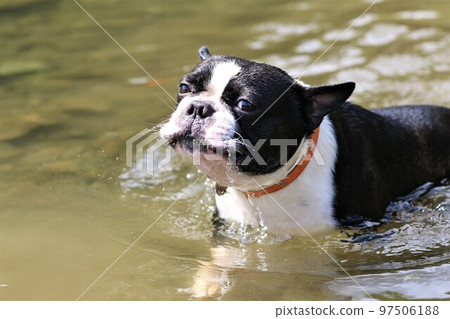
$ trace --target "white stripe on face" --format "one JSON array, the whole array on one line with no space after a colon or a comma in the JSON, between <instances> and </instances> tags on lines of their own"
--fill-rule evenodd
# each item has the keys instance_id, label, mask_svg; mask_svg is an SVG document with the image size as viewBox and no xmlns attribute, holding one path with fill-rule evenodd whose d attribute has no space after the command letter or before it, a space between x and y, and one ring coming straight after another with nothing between
<instances>
[{"instance_id":1,"label":"white stripe on face","mask_svg":"<svg viewBox=\"0 0 450 319\"><path fill-rule=\"evenodd\" d=\"M220 97L231 78L240 72L241 68L233 62L224 62L217 64L214 68L212 72L211 78L209 82L207 87L207 91L208 95L218 96Z\"/></svg>"}]
</instances>

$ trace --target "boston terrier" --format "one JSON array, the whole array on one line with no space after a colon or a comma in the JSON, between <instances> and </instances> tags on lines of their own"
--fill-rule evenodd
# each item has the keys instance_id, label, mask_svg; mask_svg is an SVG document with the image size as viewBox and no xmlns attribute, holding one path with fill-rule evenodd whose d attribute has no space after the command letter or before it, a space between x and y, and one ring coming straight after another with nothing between
<instances>
[{"instance_id":1,"label":"boston terrier","mask_svg":"<svg viewBox=\"0 0 450 319\"><path fill-rule=\"evenodd\" d=\"M161 129L160 134L175 150L191 158L197 167L215 183L216 203L219 217L226 222L236 222L257 227L262 224L273 234L303 235L332 228L347 223L365 220L376 220L382 217L388 204L397 197L408 193L426 182L450 177L450 109L431 105L409 105L377 109L370 111L347 102L356 85L352 82L321 86L309 86L293 78L277 67L230 56L211 55L207 47L199 49L201 62L181 80L178 89L178 106L168 122Z\"/></svg>"}]
</instances>

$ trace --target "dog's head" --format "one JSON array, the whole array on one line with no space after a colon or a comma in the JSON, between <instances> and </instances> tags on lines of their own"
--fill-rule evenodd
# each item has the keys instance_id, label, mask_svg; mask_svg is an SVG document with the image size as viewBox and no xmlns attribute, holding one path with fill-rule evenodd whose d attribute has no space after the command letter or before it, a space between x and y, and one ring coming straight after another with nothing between
<instances>
[{"instance_id":1,"label":"dog's head","mask_svg":"<svg viewBox=\"0 0 450 319\"><path fill-rule=\"evenodd\" d=\"M272 173L285 163L285 159L293 156L303 138L320 125L324 116L346 101L355 87L353 82L327 86L311 87L295 80L284 71L276 67L235 57L210 55L208 48L204 47L199 50L201 62L189 73L182 78L178 88L178 106L168 122L161 128L161 136L178 151L193 158L199 169L221 185L238 187L245 184L245 177Z\"/></svg>"}]
</instances>

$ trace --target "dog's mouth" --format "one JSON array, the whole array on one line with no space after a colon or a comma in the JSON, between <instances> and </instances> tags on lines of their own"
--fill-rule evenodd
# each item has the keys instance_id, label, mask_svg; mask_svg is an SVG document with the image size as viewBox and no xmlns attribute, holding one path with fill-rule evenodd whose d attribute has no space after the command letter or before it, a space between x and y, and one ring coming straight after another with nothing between
<instances>
[{"instance_id":1,"label":"dog's mouth","mask_svg":"<svg viewBox=\"0 0 450 319\"><path fill-rule=\"evenodd\" d=\"M238 172L250 175L261 175L270 173L282 166L276 156L270 157L262 157L262 154L257 157L249 152L249 146L247 146L241 141L236 138L232 138L220 140L210 141L206 139L196 137L191 133L185 133L183 134L175 135L166 140L167 144L182 155L191 159L196 166L201 170L204 165L209 166L211 165L216 168L223 169L223 166L214 164L225 163L226 166L235 168Z\"/></svg>"},{"instance_id":2,"label":"dog's mouth","mask_svg":"<svg viewBox=\"0 0 450 319\"><path fill-rule=\"evenodd\" d=\"M171 139L167 141L168 145L178 151L186 152L190 154L215 155L223 158L224 159L228 159L234 151L234 148L231 147L224 142L224 146L216 146L205 140L196 138L190 134L181 135L172 137Z\"/></svg>"}]
</instances>

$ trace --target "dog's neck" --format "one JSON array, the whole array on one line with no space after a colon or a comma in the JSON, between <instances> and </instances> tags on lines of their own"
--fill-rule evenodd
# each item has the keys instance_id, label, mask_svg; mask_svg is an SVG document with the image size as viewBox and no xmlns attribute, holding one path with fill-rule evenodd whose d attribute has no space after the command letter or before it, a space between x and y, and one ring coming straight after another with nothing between
<instances>
[{"instance_id":1,"label":"dog's neck","mask_svg":"<svg viewBox=\"0 0 450 319\"><path fill-rule=\"evenodd\" d=\"M238 190L247 196L255 196L255 193L264 191L274 186L279 185L291 174L294 173L299 164L303 163L307 166L312 157L311 146L314 151L317 143L319 129L318 127L313 142L312 134L305 136L300 143L300 145L292 157L276 171L268 174L252 176L247 183L234 188ZM289 182L289 185L293 181L294 179Z\"/></svg>"},{"instance_id":2,"label":"dog's neck","mask_svg":"<svg viewBox=\"0 0 450 319\"><path fill-rule=\"evenodd\" d=\"M231 186L223 196L216 196L216 201L219 212L219 216L225 220L241 222L245 224L258 225L258 219L261 219L271 232L276 233L304 234L302 230L292 219L298 222L305 230L312 232L335 226L335 222L332 215L335 191L333 179L333 173L337 155L337 143L332 122L327 115L320 126L320 135L314 157L303 173L288 186L274 193L256 198L252 197L245 197L242 190ZM302 147L298 149L295 155L289 160L287 164L271 174L249 178L249 188L243 190L261 189L261 186L270 186L283 179L295 165L304 153L308 143L303 143Z\"/></svg>"},{"instance_id":3,"label":"dog's neck","mask_svg":"<svg viewBox=\"0 0 450 319\"><path fill-rule=\"evenodd\" d=\"M312 159L315 151L319 136L320 128L316 128L313 133L308 136L303 138L297 151L300 150L300 154L295 153L293 157L298 159L290 169L287 174L283 179L272 185L267 187L260 185L260 190L248 191L244 192L245 197L260 197L272 193L276 192L288 186L293 182L301 175L308 165Z\"/></svg>"}]
</instances>

